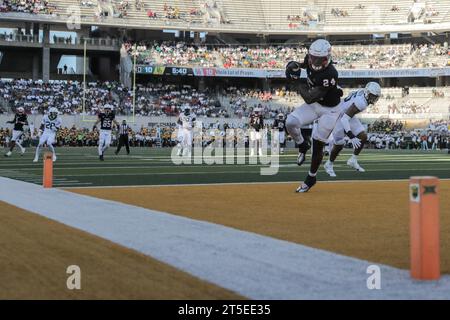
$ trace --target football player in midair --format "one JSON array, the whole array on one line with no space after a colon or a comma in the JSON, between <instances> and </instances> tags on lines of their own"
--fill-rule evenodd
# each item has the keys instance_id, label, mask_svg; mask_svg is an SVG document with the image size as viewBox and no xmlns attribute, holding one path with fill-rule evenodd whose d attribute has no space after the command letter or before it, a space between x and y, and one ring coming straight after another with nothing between
<instances>
[{"instance_id":1,"label":"football player in midair","mask_svg":"<svg viewBox=\"0 0 450 320\"><path fill-rule=\"evenodd\" d=\"M28 121L27 116L23 107L18 107L20 108L17 108L15 116L13 120L9 121L6 122L14 125L12 133L11 142L10 140L9 151L4 155L7 157L11 156L13 151L16 145L21 151L21 155L25 154L25 149L20 143L22 137L24 133L24 131L23 127L27 125L28 125Z\"/></svg>"},{"instance_id":2,"label":"football player in midair","mask_svg":"<svg viewBox=\"0 0 450 320\"><path fill-rule=\"evenodd\" d=\"M286 120L284 115L285 114L281 113L280 114L279 113L274 121L273 128L273 129L278 131L279 132L279 136L278 140L280 147L280 153L282 154L284 153L285 141L285 140Z\"/></svg>"},{"instance_id":3,"label":"football player in midair","mask_svg":"<svg viewBox=\"0 0 450 320\"><path fill-rule=\"evenodd\" d=\"M331 46L329 42L323 39L319 39L312 43L306 56L303 62L298 62L292 61L287 64L286 69L286 79L299 80L301 75L301 70L305 68L307 76L306 83L300 83L299 90L301 95L305 102L288 115L286 122L287 131L299 146L299 153L297 159L297 165L302 165L305 160L306 153L309 148L309 144L304 138L301 132L302 127L317 121L317 130L314 131L312 137L312 147L313 145L311 164L309 172L303 183L297 188L296 192L302 193L307 192L316 184L316 176L323 158L323 148L326 143L328 138L336 124L340 115L339 110L339 106L343 92L338 86L338 73L331 61Z\"/></svg>"},{"instance_id":4,"label":"football player in midair","mask_svg":"<svg viewBox=\"0 0 450 320\"><path fill-rule=\"evenodd\" d=\"M365 88L352 92L344 100L341 104L341 111L342 115L333 131L333 146L330 152L330 159L325 163L324 167L327 173L332 177L336 177L333 166L334 162L343 148L345 135L349 137L351 143L354 149L352 157L347 161L347 165L361 172L366 171L358 164L357 157L362 150L367 139L367 134L364 127L361 123L355 116L357 114L364 111L368 106L376 103L381 95L381 88L379 84L375 82L369 82Z\"/></svg>"},{"instance_id":5,"label":"football player in midair","mask_svg":"<svg viewBox=\"0 0 450 320\"><path fill-rule=\"evenodd\" d=\"M107 150L111 143L112 136L112 128L114 123L119 128L119 123L115 119L115 115L113 109L111 105L108 104L104 106L104 112L99 113L98 118L93 127L94 131L99 123L101 124L100 130L98 150L99 157L100 161L104 161L104 154L106 150Z\"/></svg>"},{"instance_id":6,"label":"football player in midair","mask_svg":"<svg viewBox=\"0 0 450 320\"><path fill-rule=\"evenodd\" d=\"M57 158L53 144L55 144L57 131L61 128L61 124L62 124L61 120L58 116L58 110L52 106L49 110L48 115L43 116L40 128L43 132L40 137L38 145L35 152L35 157L33 162L38 162L39 158L40 150L46 143L53 155L53 162L55 162Z\"/></svg>"}]
</instances>

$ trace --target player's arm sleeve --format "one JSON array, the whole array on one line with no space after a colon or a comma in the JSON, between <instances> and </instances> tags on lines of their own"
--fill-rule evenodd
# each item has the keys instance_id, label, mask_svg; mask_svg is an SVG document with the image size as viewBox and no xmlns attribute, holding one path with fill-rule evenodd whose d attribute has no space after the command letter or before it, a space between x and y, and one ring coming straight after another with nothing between
<instances>
[{"instance_id":1,"label":"player's arm sleeve","mask_svg":"<svg viewBox=\"0 0 450 320\"><path fill-rule=\"evenodd\" d=\"M321 87L315 87L311 89L306 85L304 84L299 87L300 94L304 100L307 104L311 104L316 102L323 98L328 92L329 88L324 87L320 86Z\"/></svg>"},{"instance_id":2,"label":"player's arm sleeve","mask_svg":"<svg viewBox=\"0 0 450 320\"><path fill-rule=\"evenodd\" d=\"M350 123L349 121L358 113L361 111L354 105L356 104L352 104L350 107L344 114L341 118L340 120L345 132L349 138L353 138L355 137L353 133L351 132Z\"/></svg>"},{"instance_id":3,"label":"player's arm sleeve","mask_svg":"<svg viewBox=\"0 0 450 320\"><path fill-rule=\"evenodd\" d=\"M12 124L14 124L16 120L16 115L13 120L9 121L7 121L7 123Z\"/></svg>"}]
</instances>

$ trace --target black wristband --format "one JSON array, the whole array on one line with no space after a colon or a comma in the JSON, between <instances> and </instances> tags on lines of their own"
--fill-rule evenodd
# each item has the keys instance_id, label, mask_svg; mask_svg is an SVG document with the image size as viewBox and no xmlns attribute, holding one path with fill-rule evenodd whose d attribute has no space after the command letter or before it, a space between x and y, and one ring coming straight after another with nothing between
<instances>
[{"instance_id":1,"label":"black wristband","mask_svg":"<svg viewBox=\"0 0 450 320\"><path fill-rule=\"evenodd\" d=\"M348 131L347 130L346 135L351 139L355 138L355 135L351 132L353 131Z\"/></svg>"}]
</instances>

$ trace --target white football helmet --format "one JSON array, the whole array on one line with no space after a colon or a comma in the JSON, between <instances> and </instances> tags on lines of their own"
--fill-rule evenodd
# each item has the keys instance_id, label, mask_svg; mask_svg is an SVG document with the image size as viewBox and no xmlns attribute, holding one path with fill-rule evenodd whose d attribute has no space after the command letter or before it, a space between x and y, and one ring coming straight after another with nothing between
<instances>
[{"instance_id":1,"label":"white football helmet","mask_svg":"<svg viewBox=\"0 0 450 320\"><path fill-rule=\"evenodd\" d=\"M331 44L327 40L323 39L318 39L312 43L309 49L308 56L308 62L310 67L315 71L319 71L326 68L331 62Z\"/></svg>"},{"instance_id":2,"label":"white football helmet","mask_svg":"<svg viewBox=\"0 0 450 320\"><path fill-rule=\"evenodd\" d=\"M365 90L365 97L366 99L369 104L374 104L377 102L381 95L381 88L379 84L375 82L368 82L366 86L364 90Z\"/></svg>"},{"instance_id":3,"label":"white football helmet","mask_svg":"<svg viewBox=\"0 0 450 320\"><path fill-rule=\"evenodd\" d=\"M17 107L17 111L19 114L23 114L25 111L23 107L19 107L18 109Z\"/></svg>"},{"instance_id":4,"label":"white football helmet","mask_svg":"<svg viewBox=\"0 0 450 320\"><path fill-rule=\"evenodd\" d=\"M105 112L109 110L109 112L112 112L113 110L113 106L109 104L106 104L104 107Z\"/></svg>"},{"instance_id":5,"label":"white football helmet","mask_svg":"<svg viewBox=\"0 0 450 320\"><path fill-rule=\"evenodd\" d=\"M50 119L56 119L58 115L58 109L54 107L51 107L49 110L49 115Z\"/></svg>"}]
</instances>

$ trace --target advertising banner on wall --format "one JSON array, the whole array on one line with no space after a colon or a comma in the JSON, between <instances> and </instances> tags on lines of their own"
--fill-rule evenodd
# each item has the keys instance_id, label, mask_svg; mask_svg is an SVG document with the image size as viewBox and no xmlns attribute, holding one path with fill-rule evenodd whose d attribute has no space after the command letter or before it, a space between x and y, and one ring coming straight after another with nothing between
<instances>
[{"instance_id":1,"label":"advertising banner on wall","mask_svg":"<svg viewBox=\"0 0 450 320\"><path fill-rule=\"evenodd\" d=\"M168 75L175 76L217 77L259 78L278 79L285 78L285 69L279 69L233 68L197 67L193 68L185 67L146 66L146 65L139 65L135 67L138 74ZM339 69L338 66L339 78L397 78L420 77L431 77L450 76L450 67L436 68L421 68L399 69ZM302 77L306 77L306 72L302 71Z\"/></svg>"}]
</instances>

